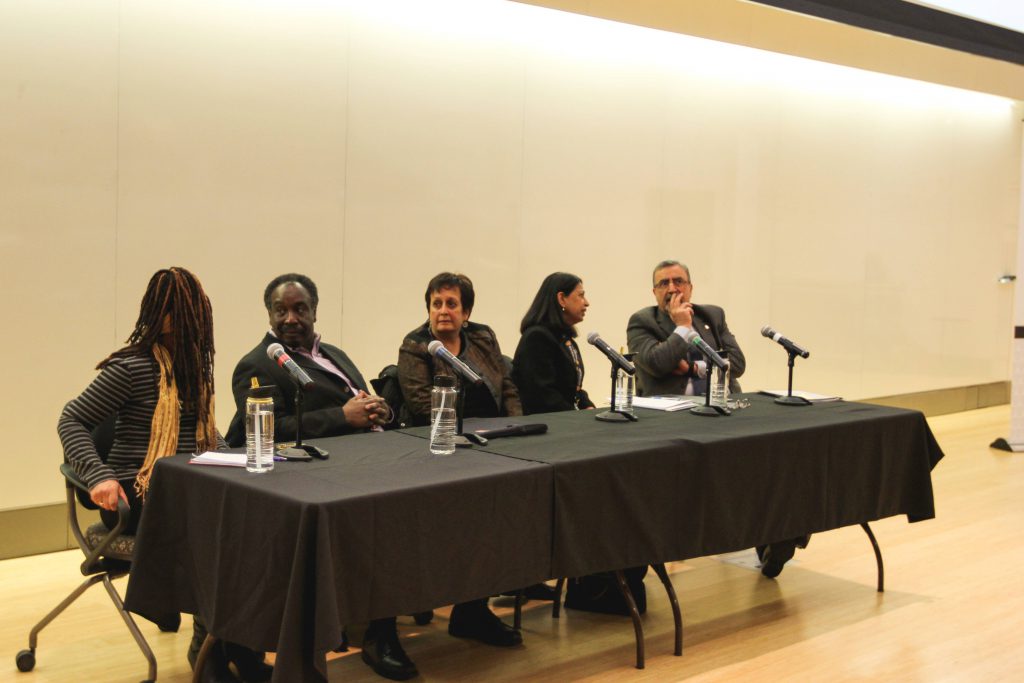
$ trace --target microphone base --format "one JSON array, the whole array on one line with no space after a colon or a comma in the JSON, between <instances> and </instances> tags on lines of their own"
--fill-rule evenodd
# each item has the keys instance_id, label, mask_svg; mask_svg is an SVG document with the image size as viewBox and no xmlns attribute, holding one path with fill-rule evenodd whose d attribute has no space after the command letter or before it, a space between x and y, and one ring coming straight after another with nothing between
<instances>
[{"instance_id":1,"label":"microphone base","mask_svg":"<svg viewBox=\"0 0 1024 683\"><path fill-rule=\"evenodd\" d=\"M732 413L725 407L713 405L700 405L690 409L691 414L703 416L727 416Z\"/></svg>"},{"instance_id":2,"label":"microphone base","mask_svg":"<svg viewBox=\"0 0 1024 683\"><path fill-rule=\"evenodd\" d=\"M325 460L329 457L329 452L323 449L311 445L305 444L298 446L293 445L278 449L276 453L290 461L308 461L314 458Z\"/></svg>"},{"instance_id":3,"label":"microphone base","mask_svg":"<svg viewBox=\"0 0 1024 683\"><path fill-rule=\"evenodd\" d=\"M596 414L595 419L600 421L611 422L635 422L639 419L635 414L609 410Z\"/></svg>"},{"instance_id":4,"label":"microphone base","mask_svg":"<svg viewBox=\"0 0 1024 683\"><path fill-rule=\"evenodd\" d=\"M789 395L785 396L781 396L774 399L774 403L782 405L799 406L805 406L813 404L808 399L798 396Z\"/></svg>"}]
</instances>

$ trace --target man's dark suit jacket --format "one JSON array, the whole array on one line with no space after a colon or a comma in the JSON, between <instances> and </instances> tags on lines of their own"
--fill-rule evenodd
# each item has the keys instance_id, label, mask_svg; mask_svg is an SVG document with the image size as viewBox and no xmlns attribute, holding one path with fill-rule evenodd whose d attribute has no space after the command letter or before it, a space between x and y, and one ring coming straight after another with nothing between
<instances>
[{"instance_id":1,"label":"man's dark suit jacket","mask_svg":"<svg viewBox=\"0 0 1024 683\"><path fill-rule=\"evenodd\" d=\"M268 333L259 344L238 362L232 377L232 390L236 408L226 439L230 446L239 447L245 445L245 405L252 377L257 377L261 386L275 385L274 396L275 442L294 440L296 435L296 425L294 401L296 386L288 372L267 356L266 348L279 340ZM342 379L322 368L312 360L297 353L289 353L293 360L309 374L315 383L305 390L303 408L302 439L341 435L366 430L348 425L342 407L352 396L352 392ZM340 348L321 342L319 348L349 379L357 389L368 391L365 380L348 356Z\"/></svg>"},{"instance_id":2,"label":"man's dark suit jacket","mask_svg":"<svg viewBox=\"0 0 1024 683\"><path fill-rule=\"evenodd\" d=\"M638 395L683 394L688 377L672 374L680 361L688 357L690 349L682 337L673 333L676 327L669 316L656 305L639 310L630 317L627 330L628 345L630 352L635 354L634 361L637 367ZM738 380L745 370L745 358L734 336L726 325L724 310L716 305L694 305L693 327L707 344L717 350L726 350L730 364L730 392L741 392Z\"/></svg>"}]
</instances>

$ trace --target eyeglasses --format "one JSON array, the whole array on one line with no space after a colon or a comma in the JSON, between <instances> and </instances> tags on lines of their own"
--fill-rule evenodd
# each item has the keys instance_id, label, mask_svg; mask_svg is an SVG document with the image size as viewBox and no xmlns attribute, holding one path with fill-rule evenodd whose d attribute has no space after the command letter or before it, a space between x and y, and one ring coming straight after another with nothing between
<instances>
[{"instance_id":1,"label":"eyeglasses","mask_svg":"<svg viewBox=\"0 0 1024 683\"><path fill-rule=\"evenodd\" d=\"M666 278L659 281L653 286L657 289L666 289L671 283L677 287L682 287L690 284L690 281L678 277L670 279Z\"/></svg>"}]
</instances>

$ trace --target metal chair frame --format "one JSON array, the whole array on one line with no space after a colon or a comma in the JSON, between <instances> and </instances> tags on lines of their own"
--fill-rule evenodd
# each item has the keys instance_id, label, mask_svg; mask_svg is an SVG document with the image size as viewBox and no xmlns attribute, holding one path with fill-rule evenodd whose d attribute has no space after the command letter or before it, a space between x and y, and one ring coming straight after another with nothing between
<instances>
[{"instance_id":1,"label":"metal chair frame","mask_svg":"<svg viewBox=\"0 0 1024 683\"><path fill-rule=\"evenodd\" d=\"M69 524L73 535L85 556L80 568L85 580L34 626L29 633L29 648L16 654L16 664L20 672L26 672L34 669L36 662L35 657L39 633L89 588L97 584L103 585L116 609L147 661L149 673L142 683L155 683L157 676L157 663L154 654L130 613L124 607L123 600L111 581L129 573L131 557L108 551L121 535L130 518L130 508L124 500L118 500L118 523L93 548L80 528L77 511L79 502L86 509L98 509L89 498L89 489L68 464L64 463L59 468L65 480Z\"/></svg>"}]
</instances>

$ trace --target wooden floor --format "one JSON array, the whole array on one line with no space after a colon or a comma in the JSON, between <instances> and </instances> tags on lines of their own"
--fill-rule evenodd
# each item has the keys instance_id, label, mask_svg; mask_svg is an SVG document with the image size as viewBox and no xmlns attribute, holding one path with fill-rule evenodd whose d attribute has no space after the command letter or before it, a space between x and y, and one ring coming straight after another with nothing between
<instances>
[{"instance_id":1,"label":"wooden floor","mask_svg":"<svg viewBox=\"0 0 1024 683\"><path fill-rule=\"evenodd\" d=\"M399 621L405 647L420 669L423 681L475 680L700 681L971 681L1024 680L1024 457L988 449L993 438L1008 435L1009 408L1004 406L933 418L929 421L946 455L933 474L938 518L910 526L903 517L873 524L886 562L886 593L875 593L875 566L869 543L858 527L818 535L775 582L764 578L753 568L752 552L679 563L669 568L682 605L686 632L683 658L672 657L672 619L663 591L653 574L648 577L649 610L643 621L647 635L647 668L633 669L633 640L629 619L568 612L559 621L550 618L549 604L529 603L524 614L524 647L508 652L448 637L443 609L431 625L419 629L407 617ZM94 588L41 634L35 672L17 673L14 654L26 646L30 626L77 582L78 551L0 561L0 655L0 681L139 681L145 677L145 664L101 588ZM184 683L190 676L184 656L191 629L165 635L146 622L142 627L158 657L160 681ZM381 681L355 656L341 656L329 663L330 680Z\"/></svg>"}]
</instances>

